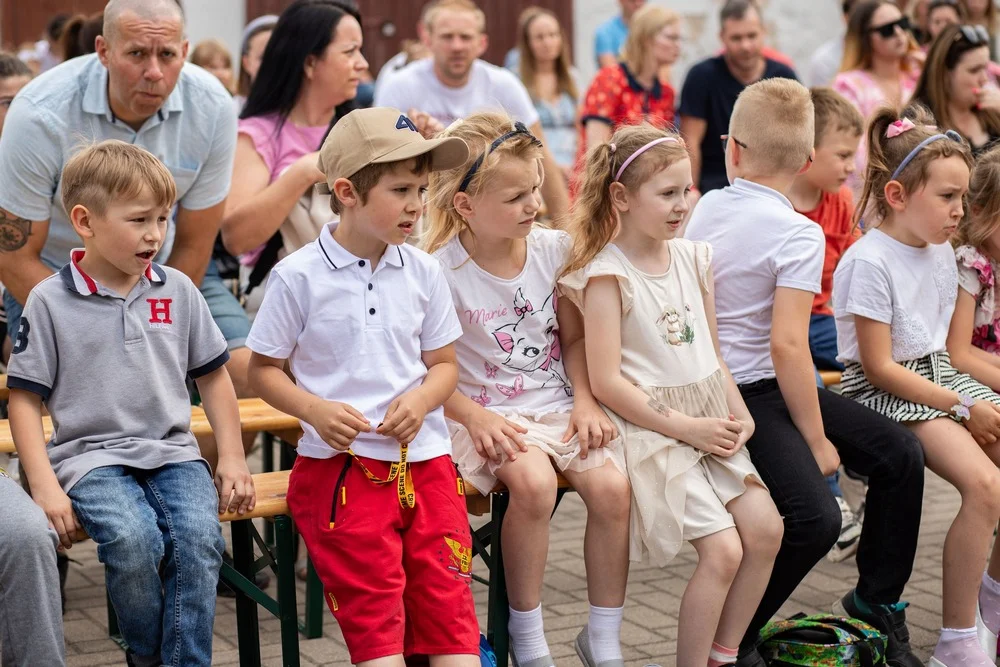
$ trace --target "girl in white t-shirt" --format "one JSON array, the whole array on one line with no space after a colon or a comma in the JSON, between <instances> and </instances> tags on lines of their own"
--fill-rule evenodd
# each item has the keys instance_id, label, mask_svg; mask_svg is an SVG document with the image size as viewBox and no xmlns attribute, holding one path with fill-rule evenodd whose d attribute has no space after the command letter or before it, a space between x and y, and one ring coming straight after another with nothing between
<instances>
[{"instance_id":1,"label":"girl in white t-shirt","mask_svg":"<svg viewBox=\"0 0 1000 667\"><path fill-rule=\"evenodd\" d=\"M680 604L676 664L720 666L736 663L737 649L767 586L783 532L782 520L745 447L755 425L718 348L710 244L675 237L689 209L687 198L692 186L691 163L680 137L646 125L624 127L589 153L573 217L574 257L560 283L569 299L583 310L588 367L593 392L608 410L623 438L633 496L631 518L631 557L637 561L647 551L653 564L665 566L688 540L699 554L698 564Z\"/></svg>"},{"instance_id":2,"label":"girl in white t-shirt","mask_svg":"<svg viewBox=\"0 0 1000 667\"><path fill-rule=\"evenodd\" d=\"M855 215L865 217L865 234L843 257L835 273L833 297L841 361L847 366L842 379L843 394L911 428L923 446L927 466L958 489L963 503L945 539L943 562L943 628L930 665L953 667L993 666L997 651L996 631L1000 625L1000 584L987 574L980 592L980 571L1000 514L1000 441L1000 395L953 367L946 344L959 287L955 256L948 242L964 216L963 199L968 190L972 157L969 147L955 132L940 133L923 111L914 111L909 118L898 118L895 110L885 107L873 117L868 131L869 157L864 190ZM1000 573L1000 540L992 555L990 571ZM977 613L977 592L982 614Z\"/></svg>"},{"instance_id":3,"label":"girl in white t-shirt","mask_svg":"<svg viewBox=\"0 0 1000 667\"><path fill-rule=\"evenodd\" d=\"M453 124L444 134L464 139L470 147L470 160L458 169L431 173L429 223L425 248L441 261L464 331L456 346L459 369L459 388L445 406L453 441L453 455L463 477L485 494L499 481L508 487L510 502L503 526L504 562L510 606L509 630L515 666L546 667L554 664L544 636L541 606L542 581L548 551L549 521L556 499L558 468L579 494L589 510L584 546L590 605L589 622L576 639L576 651L589 667L623 665L619 638L628 568L629 488L617 432L589 390L580 314L556 293L557 276L566 263L571 244L567 234L533 225L540 206L542 144L522 125L499 113L480 113Z\"/></svg>"}]
</instances>

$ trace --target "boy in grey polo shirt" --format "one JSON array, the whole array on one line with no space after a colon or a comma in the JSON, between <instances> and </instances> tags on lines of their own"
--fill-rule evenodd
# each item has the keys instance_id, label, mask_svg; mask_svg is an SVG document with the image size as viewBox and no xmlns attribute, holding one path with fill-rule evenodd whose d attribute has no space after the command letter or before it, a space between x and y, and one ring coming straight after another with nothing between
<instances>
[{"instance_id":1,"label":"boy in grey polo shirt","mask_svg":"<svg viewBox=\"0 0 1000 667\"><path fill-rule=\"evenodd\" d=\"M227 345L197 288L183 273L151 262L162 241L176 192L169 170L142 148L118 141L105 141L72 157L62 174L63 203L86 249L72 251L70 263L32 289L16 334L8 375L11 429L34 498L55 528L64 547L71 547L73 533L81 526L97 542L99 559L106 565L108 589L133 665L210 665L216 589L224 544L216 511L252 509L256 497L243 454L235 392L224 365L228 358ZM190 429L190 408L185 379L188 374L196 381L220 447L215 484ZM46 448L41 421L43 400L52 416L54 433Z\"/></svg>"}]
</instances>

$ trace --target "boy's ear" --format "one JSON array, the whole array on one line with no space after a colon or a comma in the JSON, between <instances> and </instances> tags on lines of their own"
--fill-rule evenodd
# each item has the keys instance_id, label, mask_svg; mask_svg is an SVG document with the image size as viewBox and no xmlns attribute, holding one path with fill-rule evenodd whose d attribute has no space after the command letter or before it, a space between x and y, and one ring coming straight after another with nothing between
<instances>
[{"instance_id":1,"label":"boy's ear","mask_svg":"<svg viewBox=\"0 0 1000 667\"><path fill-rule=\"evenodd\" d=\"M612 204L615 209L620 212L624 212L628 211L630 206L629 203L627 190L623 184L619 182L615 182L610 185L609 193Z\"/></svg>"},{"instance_id":2,"label":"boy's ear","mask_svg":"<svg viewBox=\"0 0 1000 667\"><path fill-rule=\"evenodd\" d=\"M803 166L799 171L797 175L803 174L809 170L812 166L815 160L816 154L815 147L810 152L810 154L806 162Z\"/></svg>"},{"instance_id":3,"label":"boy's ear","mask_svg":"<svg viewBox=\"0 0 1000 667\"><path fill-rule=\"evenodd\" d=\"M464 192L459 192L454 195L453 202L456 211L463 219L467 220L474 215L475 210L470 196Z\"/></svg>"},{"instance_id":4,"label":"boy's ear","mask_svg":"<svg viewBox=\"0 0 1000 667\"><path fill-rule=\"evenodd\" d=\"M335 180L331 189L333 194L340 202L341 209L348 208L352 208L358 205L360 201L353 184L349 179L342 178Z\"/></svg>"},{"instance_id":5,"label":"boy's ear","mask_svg":"<svg viewBox=\"0 0 1000 667\"><path fill-rule=\"evenodd\" d=\"M78 204L70 210L69 217L72 225L77 234L84 239L93 238L95 234L93 230L93 215L84 205Z\"/></svg>"},{"instance_id":6,"label":"boy's ear","mask_svg":"<svg viewBox=\"0 0 1000 667\"><path fill-rule=\"evenodd\" d=\"M905 207L907 198L905 190L901 183L892 179L884 186L884 196L887 204L892 210L897 212L902 211Z\"/></svg>"}]
</instances>

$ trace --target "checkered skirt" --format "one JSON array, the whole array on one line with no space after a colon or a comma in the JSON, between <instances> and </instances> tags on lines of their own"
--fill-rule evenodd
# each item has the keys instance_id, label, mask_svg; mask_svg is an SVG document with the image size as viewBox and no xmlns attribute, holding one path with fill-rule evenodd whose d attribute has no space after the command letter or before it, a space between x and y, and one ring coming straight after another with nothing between
<instances>
[{"instance_id":1,"label":"checkered skirt","mask_svg":"<svg viewBox=\"0 0 1000 667\"><path fill-rule=\"evenodd\" d=\"M860 363L852 362L847 364L841 380L842 394L897 422L929 421L938 418L955 416L931 407L907 401L873 386L865 376ZM944 351L915 360L900 362L900 365L943 387L956 392L966 394L977 400L988 400L1000 406L1000 395L966 374L960 372L951 365L949 355Z\"/></svg>"}]
</instances>

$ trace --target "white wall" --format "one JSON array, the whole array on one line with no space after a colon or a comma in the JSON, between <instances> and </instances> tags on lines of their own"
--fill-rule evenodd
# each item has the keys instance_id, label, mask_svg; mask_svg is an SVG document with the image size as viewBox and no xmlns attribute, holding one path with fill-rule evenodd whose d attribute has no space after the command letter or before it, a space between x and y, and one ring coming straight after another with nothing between
<instances>
[{"instance_id":1,"label":"white wall","mask_svg":"<svg viewBox=\"0 0 1000 667\"><path fill-rule=\"evenodd\" d=\"M767 43L793 58L800 76L804 73L810 57L815 48L842 32L840 0L761 0L765 23L769 32ZM687 70L692 64L717 52L720 47L718 14L724 0L649 0L678 12L682 17L682 57L672 73L675 87L679 91ZM617 0L574 0L574 60L584 79L589 80L596 68L593 50L593 35L596 27L620 11Z\"/></svg>"},{"instance_id":2,"label":"white wall","mask_svg":"<svg viewBox=\"0 0 1000 667\"><path fill-rule=\"evenodd\" d=\"M185 13L187 33L192 48L202 40L212 38L220 39L228 47L234 58L234 66L238 66L240 44L243 30L246 23L245 16L245 0L181 0Z\"/></svg>"}]
</instances>

